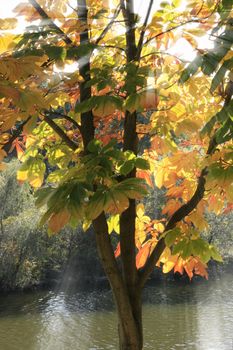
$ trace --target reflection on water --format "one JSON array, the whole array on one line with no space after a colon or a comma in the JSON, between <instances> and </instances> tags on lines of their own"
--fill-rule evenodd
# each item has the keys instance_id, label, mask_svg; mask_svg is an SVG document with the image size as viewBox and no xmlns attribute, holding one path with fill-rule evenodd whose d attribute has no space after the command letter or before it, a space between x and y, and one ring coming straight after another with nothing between
<instances>
[{"instance_id":1,"label":"reflection on water","mask_svg":"<svg viewBox=\"0 0 233 350\"><path fill-rule=\"evenodd\" d=\"M70 295L66 293L36 293L0 296L0 350L104 350L117 349L117 320L112 304L111 292L107 291L88 293L74 293ZM233 350L232 342L233 320L233 302L232 293L233 277L229 273L218 280L198 284L180 285L171 284L149 287L145 290L144 299L144 305L145 349L162 350Z\"/></svg>"}]
</instances>

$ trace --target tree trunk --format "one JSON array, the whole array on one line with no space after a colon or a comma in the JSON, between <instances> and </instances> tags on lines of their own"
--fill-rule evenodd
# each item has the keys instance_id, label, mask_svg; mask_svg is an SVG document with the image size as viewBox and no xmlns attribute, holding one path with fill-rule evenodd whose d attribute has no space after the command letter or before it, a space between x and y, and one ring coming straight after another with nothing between
<instances>
[{"instance_id":1,"label":"tree trunk","mask_svg":"<svg viewBox=\"0 0 233 350\"><path fill-rule=\"evenodd\" d=\"M133 320L132 324L127 324L124 319L123 321L121 318L118 312L118 316L119 322L118 326L119 340L119 350L142 350L143 346L143 339L142 318L142 308L141 293L137 296L135 292L134 300L131 301L132 312L133 316ZM135 329L136 329L137 335L138 336L134 339L130 339L128 336L129 330L131 327Z\"/></svg>"},{"instance_id":2,"label":"tree trunk","mask_svg":"<svg viewBox=\"0 0 233 350\"><path fill-rule=\"evenodd\" d=\"M97 218L93 222L96 238L98 253L103 267L110 283L113 294L118 315L119 346L119 350L141 350L143 342L142 329L142 311L141 290L136 283L129 289L121 272L116 261L111 243L110 237L106 220L104 213L103 213Z\"/></svg>"}]
</instances>

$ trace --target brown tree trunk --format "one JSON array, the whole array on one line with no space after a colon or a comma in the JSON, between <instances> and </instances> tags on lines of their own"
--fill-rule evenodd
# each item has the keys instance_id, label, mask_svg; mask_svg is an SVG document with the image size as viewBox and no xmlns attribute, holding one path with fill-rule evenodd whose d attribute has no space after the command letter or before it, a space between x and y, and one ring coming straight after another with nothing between
<instances>
[{"instance_id":1,"label":"brown tree trunk","mask_svg":"<svg viewBox=\"0 0 233 350\"><path fill-rule=\"evenodd\" d=\"M104 212L98 218L93 221L93 225L95 230L98 253L103 267L110 283L116 305L118 316L119 344L119 350L141 350L143 342L142 331L142 314L141 291L136 284L131 288L130 292L117 264L112 247L110 237L108 233L108 228Z\"/></svg>"},{"instance_id":2,"label":"brown tree trunk","mask_svg":"<svg viewBox=\"0 0 233 350\"><path fill-rule=\"evenodd\" d=\"M142 318L142 308L141 293L137 294L135 291L135 295L132 301L131 299L131 305L133 317L133 321L132 324L126 324L124 319L123 321L118 314L119 323L118 325L119 341L119 350L142 350L143 346L143 339ZM127 334L128 332L128 328L131 327L136 328L137 335L137 339L130 339Z\"/></svg>"}]
</instances>

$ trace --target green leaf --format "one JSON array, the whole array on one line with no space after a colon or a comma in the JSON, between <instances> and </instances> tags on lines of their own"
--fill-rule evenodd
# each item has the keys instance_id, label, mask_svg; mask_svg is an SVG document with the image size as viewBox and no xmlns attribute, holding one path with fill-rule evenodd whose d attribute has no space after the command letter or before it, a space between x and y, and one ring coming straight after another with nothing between
<instances>
[{"instance_id":1,"label":"green leaf","mask_svg":"<svg viewBox=\"0 0 233 350\"><path fill-rule=\"evenodd\" d=\"M181 257L184 259L186 259L191 256L192 252L192 245L191 241L188 241L183 247L181 254Z\"/></svg>"},{"instance_id":2,"label":"green leaf","mask_svg":"<svg viewBox=\"0 0 233 350\"><path fill-rule=\"evenodd\" d=\"M70 200L74 202L78 205L81 205L84 200L84 199L86 196L86 191L82 184L77 183L77 184L74 185L70 194Z\"/></svg>"},{"instance_id":3,"label":"green leaf","mask_svg":"<svg viewBox=\"0 0 233 350\"><path fill-rule=\"evenodd\" d=\"M192 253L197 256L201 256L206 249L208 249L208 243L202 239L200 238L197 239L189 241L191 242L192 249Z\"/></svg>"},{"instance_id":4,"label":"green leaf","mask_svg":"<svg viewBox=\"0 0 233 350\"><path fill-rule=\"evenodd\" d=\"M172 253L172 255L181 254L179 253L183 252L183 250L186 244L187 244L187 240L185 239L181 239L183 240L180 240L177 244L173 246Z\"/></svg>"},{"instance_id":5,"label":"green leaf","mask_svg":"<svg viewBox=\"0 0 233 350\"><path fill-rule=\"evenodd\" d=\"M54 188L48 187L46 188L42 188L36 191L34 195L36 198L35 205L38 207L40 207L46 204L49 198L50 198L54 191Z\"/></svg>"},{"instance_id":6,"label":"green leaf","mask_svg":"<svg viewBox=\"0 0 233 350\"><path fill-rule=\"evenodd\" d=\"M58 60L64 61L66 59L66 55L67 53L66 48L57 46L55 46L46 45L42 48L44 49L46 54L47 54L49 58L57 61Z\"/></svg>"},{"instance_id":7,"label":"green leaf","mask_svg":"<svg viewBox=\"0 0 233 350\"><path fill-rule=\"evenodd\" d=\"M208 75L212 74L217 67L220 60L220 58L215 54L211 53L207 53L207 54L203 56L203 59L201 67L203 73L207 75Z\"/></svg>"},{"instance_id":8,"label":"green leaf","mask_svg":"<svg viewBox=\"0 0 233 350\"><path fill-rule=\"evenodd\" d=\"M86 210L86 216L88 220L93 220L97 218L105 209L110 200L110 197L108 192L101 189L102 190L97 190L94 194L90 199Z\"/></svg>"},{"instance_id":9,"label":"green leaf","mask_svg":"<svg viewBox=\"0 0 233 350\"><path fill-rule=\"evenodd\" d=\"M214 77L212 81L210 91L213 92L214 92L217 87L221 84L228 70L230 70L233 66L233 60L232 58L230 59L225 61Z\"/></svg>"},{"instance_id":10,"label":"green leaf","mask_svg":"<svg viewBox=\"0 0 233 350\"><path fill-rule=\"evenodd\" d=\"M222 256L220 255L216 248L217 247L215 247L211 245L209 248L210 248L212 258L217 261L219 262L223 262Z\"/></svg>"},{"instance_id":11,"label":"green leaf","mask_svg":"<svg viewBox=\"0 0 233 350\"><path fill-rule=\"evenodd\" d=\"M140 110L140 104L141 98L139 94L134 93L134 94L129 95L126 100L125 103L125 109L129 111L131 113L132 113L137 110Z\"/></svg>"},{"instance_id":12,"label":"green leaf","mask_svg":"<svg viewBox=\"0 0 233 350\"><path fill-rule=\"evenodd\" d=\"M187 68L185 68L185 69L182 73L179 80L179 83L183 84L184 83L192 76L197 72L199 67L201 66L202 62L203 61L202 56L198 55L194 60L194 61L189 64Z\"/></svg>"},{"instance_id":13,"label":"green leaf","mask_svg":"<svg viewBox=\"0 0 233 350\"><path fill-rule=\"evenodd\" d=\"M233 130L231 130L232 121L229 119L228 118L221 128L219 128L215 135L216 140L218 144L221 144L232 139L233 135Z\"/></svg>"},{"instance_id":14,"label":"green leaf","mask_svg":"<svg viewBox=\"0 0 233 350\"><path fill-rule=\"evenodd\" d=\"M124 192L127 196L128 198L135 199L140 199L148 194L147 188L144 180L142 179L136 178L132 178L130 179L126 179L114 186L118 188L118 190Z\"/></svg>"},{"instance_id":15,"label":"green leaf","mask_svg":"<svg viewBox=\"0 0 233 350\"><path fill-rule=\"evenodd\" d=\"M91 54L95 48L99 47L92 43L85 43L87 44L82 44L77 47L71 47L67 49L67 59L78 59L80 58Z\"/></svg>"},{"instance_id":16,"label":"green leaf","mask_svg":"<svg viewBox=\"0 0 233 350\"><path fill-rule=\"evenodd\" d=\"M146 159L140 158L136 158L135 164L136 168L138 168L144 170L148 170L150 169L150 165L148 161Z\"/></svg>"},{"instance_id":17,"label":"green leaf","mask_svg":"<svg viewBox=\"0 0 233 350\"><path fill-rule=\"evenodd\" d=\"M127 175L134 169L135 165L135 161L133 160L129 160L125 162L124 162L122 166L121 166L119 170L121 175L127 176L125 175Z\"/></svg>"},{"instance_id":18,"label":"green leaf","mask_svg":"<svg viewBox=\"0 0 233 350\"><path fill-rule=\"evenodd\" d=\"M230 104L224 107L215 115L209 120L203 128L201 132L201 134L205 135L206 134L210 135L210 134L214 127L216 122L220 122L218 123L223 124L233 115L233 102L230 103Z\"/></svg>"},{"instance_id":19,"label":"green leaf","mask_svg":"<svg viewBox=\"0 0 233 350\"><path fill-rule=\"evenodd\" d=\"M165 237L165 242L166 246L170 247L171 246L173 245L176 240L180 235L181 233L179 228L174 228L174 229L167 231Z\"/></svg>"},{"instance_id":20,"label":"green leaf","mask_svg":"<svg viewBox=\"0 0 233 350\"><path fill-rule=\"evenodd\" d=\"M100 143L102 142L96 139L95 139L91 141L90 141L87 147L88 151L92 153L98 154L100 152L102 143Z\"/></svg>"},{"instance_id":21,"label":"green leaf","mask_svg":"<svg viewBox=\"0 0 233 350\"><path fill-rule=\"evenodd\" d=\"M93 109L96 105L96 101L94 97L92 97L80 103L78 101L75 106L75 112L78 113L84 113L89 111Z\"/></svg>"}]
</instances>

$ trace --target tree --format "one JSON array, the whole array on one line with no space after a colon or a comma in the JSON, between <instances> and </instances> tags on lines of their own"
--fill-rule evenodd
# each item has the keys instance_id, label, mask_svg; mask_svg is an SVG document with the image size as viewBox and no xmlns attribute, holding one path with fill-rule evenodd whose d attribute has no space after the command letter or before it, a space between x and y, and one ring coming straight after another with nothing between
<instances>
[{"instance_id":1,"label":"tree","mask_svg":"<svg viewBox=\"0 0 233 350\"><path fill-rule=\"evenodd\" d=\"M2 159L9 150L14 145L23 164L17 176L20 182L28 181L36 190L37 206L47 205L41 224L48 223L49 233L55 233L68 223L75 227L82 221L85 228L93 224L99 256L112 289L117 309L119 322L119 346L121 350L141 350L143 345L141 292L154 267L162 264L163 272L186 272L191 279L194 273L207 277L206 264L210 259L221 260L216 248L202 238L201 232L207 228L205 210L219 212L232 207L232 49L232 22L231 1L187 1L187 7L182 11L181 1L161 2L159 10L153 13L154 0L148 1L143 20L134 11L133 0L108 1L78 0L76 8L71 8L66 0L30 0L17 6L15 11L31 22L39 19L39 24L29 26L24 34L14 39L7 32L1 36L0 87L1 101ZM154 184L165 191L166 201L160 218L149 218L146 214L142 199L151 193ZM197 54L195 60L187 66L178 56L170 53L169 47L181 37L194 47ZM197 36L203 36L208 31L215 44L214 50L199 49ZM114 253L110 235L112 231L119 232L119 243ZM0 24L7 29L15 24L15 20L5 20ZM73 72L67 72L68 64L72 64Z\"/></svg>"}]
</instances>

